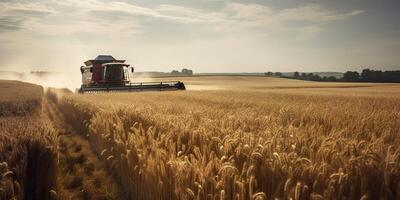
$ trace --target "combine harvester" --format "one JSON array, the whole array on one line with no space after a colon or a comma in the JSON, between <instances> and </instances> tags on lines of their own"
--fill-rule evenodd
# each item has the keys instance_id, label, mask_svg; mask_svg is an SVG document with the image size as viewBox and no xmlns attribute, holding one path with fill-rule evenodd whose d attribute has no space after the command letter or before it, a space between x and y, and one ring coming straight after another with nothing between
<instances>
[{"instance_id":1,"label":"combine harvester","mask_svg":"<svg viewBox=\"0 0 400 200\"><path fill-rule=\"evenodd\" d=\"M156 82L131 82L131 75L134 71L134 68L129 65L125 63L125 60L117 60L109 55L99 55L93 60L89 60L84 63L85 65L80 68L82 76L82 84L79 93L111 92L123 92L146 91L176 90L186 90L184 83L180 81Z\"/></svg>"}]
</instances>

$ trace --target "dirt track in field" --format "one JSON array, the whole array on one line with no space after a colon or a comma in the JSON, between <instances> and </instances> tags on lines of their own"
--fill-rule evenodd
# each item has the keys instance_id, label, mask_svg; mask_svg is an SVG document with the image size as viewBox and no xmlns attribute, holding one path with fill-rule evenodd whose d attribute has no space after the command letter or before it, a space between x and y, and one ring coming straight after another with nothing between
<instances>
[{"instance_id":1,"label":"dirt track in field","mask_svg":"<svg viewBox=\"0 0 400 200\"><path fill-rule=\"evenodd\" d=\"M58 181L59 187L57 195L59 199L126 199L113 178L108 174L107 170L101 161L92 150L88 141L81 135L76 133L73 128L67 125L63 116L57 107L55 103L50 100L45 98L43 104L43 117L48 118L58 132L59 136L59 142L58 146L59 154L59 162Z\"/></svg>"}]
</instances>

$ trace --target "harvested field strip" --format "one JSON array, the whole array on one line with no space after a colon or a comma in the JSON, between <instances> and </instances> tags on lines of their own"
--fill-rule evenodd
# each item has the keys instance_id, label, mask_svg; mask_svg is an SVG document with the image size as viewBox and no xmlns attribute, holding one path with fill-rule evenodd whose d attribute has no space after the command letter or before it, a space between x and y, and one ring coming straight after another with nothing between
<instances>
[{"instance_id":1,"label":"harvested field strip","mask_svg":"<svg viewBox=\"0 0 400 200\"><path fill-rule=\"evenodd\" d=\"M118 186L113 179L108 173L104 165L91 150L90 144L81 136L74 134L66 134L61 136L60 137L60 153L59 157L60 165L60 170L63 175L59 177L59 183L61 184L60 199L127 199L119 191Z\"/></svg>"},{"instance_id":2,"label":"harvested field strip","mask_svg":"<svg viewBox=\"0 0 400 200\"><path fill-rule=\"evenodd\" d=\"M320 198L374 198L384 195L395 197L400 194L400 181L396 178L399 174L400 158L400 141L397 135L400 130L399 114L400 104L397 98L383 98L372 96L364 96L316 95L264 92L206 91L208 92L184 92L164 93L73 95L66 96L60 104L64 113L75 121L75 125L87 130L92 145L116 175L131 198L146 199L192 199L225 198L229 199L276 198L293 198L297 199ZM389 180L397 180L387 185ZM92 102L97 102L98 106L94 106Z\"/></svg>"},{"instance_id":3,"label":"harvested field strip","mask_svg":"<svg viewBox=\"0 0 400 200\"><path fill-rule=\"evenodd\" d=\"M0 159L2 163L2 168L0 172L4 174L8 171L12 172L12 176L1 180L5 184L11 184L8 188L4 190L0 197L6 199L14 197L23 198L29 197L43 199L50 199L50 190L56 190L56 179L57 158L56 149L57 137L54 131L48 123L44 123L39 120L35 120L29 117L0 118L0 129L1 127L0 139L1 143L0 148ZM13 182L14 184L14 189L11 188Z\"/></svg>"},{"instance_id":4,"label":"harvested field strip","mask_svg":"<svg viewBox=\"0 0 400 200\"><path fill-rule=\"evenodd\" d=\"M126 199L118 188L118 186L113 179L107 172L106 168L103 164L92 151L90 145L83 135L76 134L72 128L65 124L63 116L59 111L53 99L45 99L44 111L51 120L51 121L59 135L59 165L60 175L58 178L59 190L58 195L58 199Z\"/></svg>"}]
</instances>

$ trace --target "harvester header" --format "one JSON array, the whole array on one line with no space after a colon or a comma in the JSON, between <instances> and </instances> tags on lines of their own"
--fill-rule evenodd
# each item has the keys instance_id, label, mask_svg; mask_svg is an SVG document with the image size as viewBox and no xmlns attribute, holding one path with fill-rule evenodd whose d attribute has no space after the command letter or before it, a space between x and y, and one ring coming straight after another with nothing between
<instances>
[{"instance_id":1,"label":"harvester header","mask_svg":"<svg viewBox=\"0 0 400 200\"><path fill-rule=\"evenodd\" d=\"M79 90L80 93L95 92L118 92L143 91L147 91L151 90L155 91L160 90L185 90L185 86L183 82L179 81L157 82L134 82L133 72L134 74L134 68L128 64L125 63L125 60L116 60L113 56L109 55L98 55L95 59L84 62L85 66L81 66L82 82L81 88Z\"/></svg>"}]
</instances>

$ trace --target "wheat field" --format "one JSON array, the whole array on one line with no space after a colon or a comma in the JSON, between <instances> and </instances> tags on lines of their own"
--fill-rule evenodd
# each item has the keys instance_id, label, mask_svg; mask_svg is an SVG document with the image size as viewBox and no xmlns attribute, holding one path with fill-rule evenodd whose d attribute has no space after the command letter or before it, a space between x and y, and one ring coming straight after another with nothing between
<instances>
[{"instance_id":1,"label":"wheat field","mask_svg":"<svg viewBox=\"0 0 400 200\"><path fill-rule=\"evenodd\" d=\"M316 199L400 199L400 140L398 135L400 131L400 86L395 84L321 83L270 78L232 77L195 77L183 78L189 90L180 92L158 92L91 94L86 95L68 94L58 100L58 105L70 123L86 135L97 155L102 159L130 199Z\"/></svg>"},{"instance_id":2,"label":"wheat field","mask_svg":"<svg viewBox=\"0 0 400 200\"><path fill-rule=\"evenodd\" d=\"M50 121L43 117L42 112L42 103L44 92L42 86L14 81L0 81L0 167L0 199L51 199L57 187L57 135L52 126Z\"/></svg>"},{"instance_id":3,"label":"wheat field","mask_svg":"<svg viewBox=\"0 0 400 200\"><path fill-rule=\"evenodd\" d=\"M64 89L45 89L41 86L17 81L0 81L0 200L36 200L44 200L95 199L125 199L123 194L119 193L117 186L107 172L104 165L92 151L89 143L79 135L73 132L63 120L62 115L58 110L56 106L58 99L71 91Z\"/></svg>"}]
</instances>

